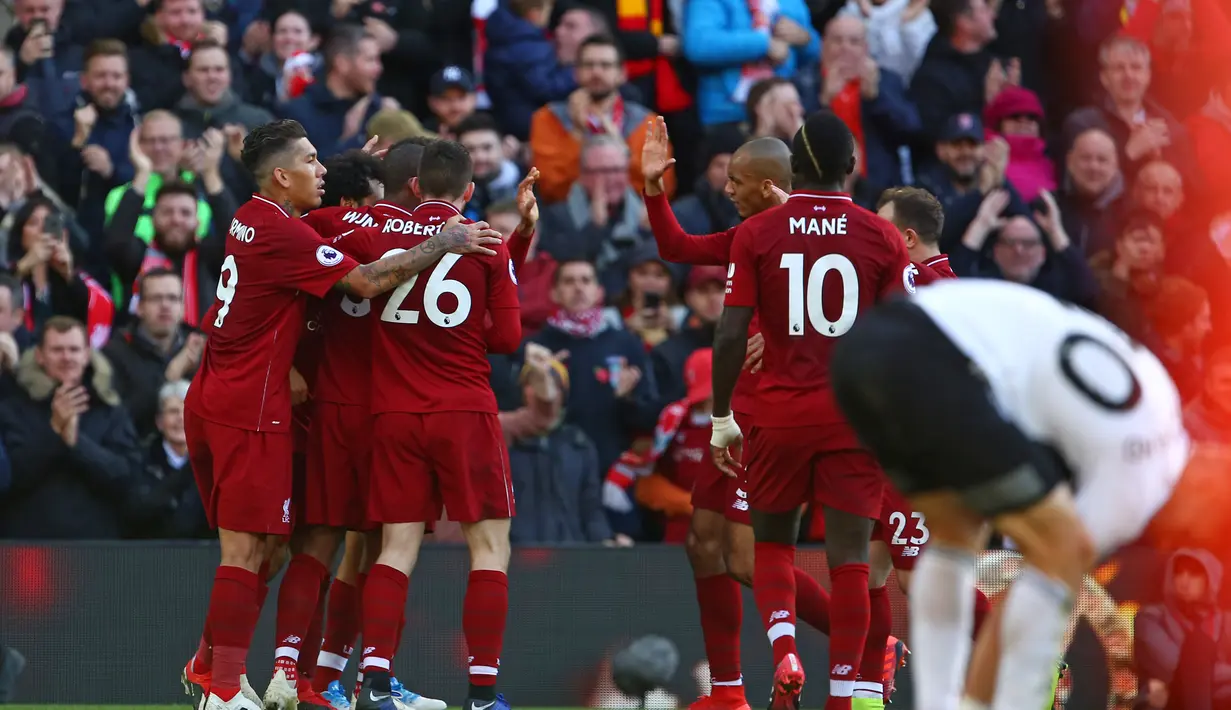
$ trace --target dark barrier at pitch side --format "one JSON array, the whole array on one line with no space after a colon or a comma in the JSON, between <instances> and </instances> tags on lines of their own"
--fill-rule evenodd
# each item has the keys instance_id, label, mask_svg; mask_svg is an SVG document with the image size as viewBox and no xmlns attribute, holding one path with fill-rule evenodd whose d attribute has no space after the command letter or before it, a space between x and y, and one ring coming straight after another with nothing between
<instances>
[{"instance_id":1,"label":"dark barrier at pitch side","mask_svg":"<svg viewBox=\"0 0 1231 710\"><path fill-rule=\"evenodd\" d=\"M184 701L178 681L183 664L196 648L218 557L216 545L200 543L0 544L0 642L18 648L30 661L14 701L24 703L158 704ZM606 663L614 652L639 635L658 634L671 639L680 650L681 667L667 693L685 706L701 692L695 677L707 677L694 590L686 557L681 547L647 545L623 551L597 547L516 549L510 577L510 610L499 687L516 707L571 706L629 707L634 705L614 692L607 681ZM406 631L394 669L402 681L418 692L459 705L466 691L466 653L461 627L461 607L469 561L464 547L426 546L412 577ZM1136 608L1132 591L1142 589L1159 569L1155 554L1133 552L1106 566L1087 583L1095 585L1081 601L1100 630L1081 620L1068 656L1076 679L1067 691L1070 708L1108 708L1108 690L1113 678L1120 695L1135 685L1126 672L1124 623ZM769 649L749 591L745 591L743 661L750 703L758 707L767 696L771 672ZM803 699L806 707L820 706L827 686L826 637L800 625L800 650L812 681ZM262 693L272 665L276 579L256 632L248 669L257 691ZM1013 561L1002 553L988 553L981 562L980 577L993 594L1013 571ZM800 565L828 585L822 549L800 550ZM906 636L906 603L891 578L896 635ZM909 710L909 671L900 674L894 707ZM1115 657L1110 672L1100 635Z\"/></svg>"}]
</instances>

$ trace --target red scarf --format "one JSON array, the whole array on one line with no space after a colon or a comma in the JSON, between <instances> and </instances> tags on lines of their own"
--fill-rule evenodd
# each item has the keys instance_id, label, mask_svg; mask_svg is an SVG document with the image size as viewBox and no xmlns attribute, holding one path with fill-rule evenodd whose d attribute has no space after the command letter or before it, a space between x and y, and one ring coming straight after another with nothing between
<instances>
[{"instance_id":1,"label":"red scarf","mask_svg":"<svg viewBox=\"0 0 1231 710\"><path fill-rule=\"evenodd\" d=\"M655 90L654 105L660 113L670 113L683 110L692 105L693 98L684 88L669 58L658 56L651 59L627 60L625 66L628 79L636 79L654 72ZM664 0L621 0L617 5L618 20L617 30L631 32L649 32L656 37L664 35Z\"/></svg>"},{"instance_id":2,"label":"red scarf","mask_svg":"<svg viewBox=\"0 0 1231 710\"><path fill-rule=\"evenodd\" d=\"M88 296L86 316L86 326L91 348L99 349L109 340L114 316L114 303L109 293L94 279L82 271L76 275L86 285ZM36 325L34 321L34 308L25 309L25 327L30 332L36 332ZM26 303L33 303L34 297L29 281L23 283L23 292Z\"/></svg>"},{"instance_id":3,"label":"red scarf","mask_svg":"<svg viewBox=\"0 0 1231 710\"><path fill-rule=\"evenodd\" d=\"M18 84L11 93L0 100L0 108L13 108L19 106L26 98L28 94L28 88L23 84Z\"/></svg>"},{"instance_id":4,"label":"red scarf","mask_svg":"<svg viewBox=\"0 0 1231 710\"><path fill-rule=\"evenodd\" d=\"M184 322L194 328L199 326L200 315L198 309L198 270L197 251L195 248L188 251L184 256L182 269L180 274L183 285ZM153 269L164 269L176 271L173 261L152 245L147 248L137 277L132 288L133 295L130 301L129 312L135 314L139 303L140 283L141 276Z\"/></svg>"},{"instance_id":5,"label":"red scarf","mask_svg":"<svg viewBox=\"0 0 1231 710\"><path fill-rule=\"evenodd\" d=\"M570 314L562 308L557 310L547 321L549 325L574 337L588 339L593 338L603 330L605 326L602 309L595 307L576 314Z\"/></svg>"},{"instance_id":6,"label":"red scarf","mask_svg":"<svg viewBox=\"0 0 1231 710\"><path fill-rule=\"evenodd\" d=\"M855 140L856 148L859 153L858 157L859 173L861 177L866 177L866 163L864 151L864 135L862 125L862 97L859 79L853 79L847 83L841 91L832 100L830 104L831 111L842 120L851 131Z\"/></svg>"},{"instance_id":7,"label":"red scarf","mask_svg":"<svg viewBox=\"0 0 1231 710\"><path fill-rule=\"evenodd\" d=\"M732 94L732 99L741 105L745 102L752 86L764 79L776 76L775 66L767 57L763 57L744 64L741 70L741 77ZM751 19L752 30L762 34L768 39L772 37L773 25L779 14L779 0L747 0L747 5Z\"/></svg>"},{"instance_id":8,"label":"red scarf","mask_svg":"<svg viewBox=\"0 0 1231 710\"><path fill-rule=\"evenodd\" d=\"M623 128L625 113L624 99L617 93L614 98L611 113L611 121L618 131L623 135ZM599 116L591 114L586 117L586 128L590 135L602 135L607 132L604 125Z\"/></svg>"},{"instance_id":9,"label":"red scarf","mask_svg":"<svg viewBox=\"0 0 1231 710\"><path fill-rule=\"evenodd\" d=\"M627 489L639 478L653 473L655 466L670 446L683 424L689 417L692 404L685 398L668 406L661 412L655 429L653 443L650 448L643 453L638 453L634 448L623 452L607 473L606 481L613 483L623 489Z\"/></svg>"}]
</instances>

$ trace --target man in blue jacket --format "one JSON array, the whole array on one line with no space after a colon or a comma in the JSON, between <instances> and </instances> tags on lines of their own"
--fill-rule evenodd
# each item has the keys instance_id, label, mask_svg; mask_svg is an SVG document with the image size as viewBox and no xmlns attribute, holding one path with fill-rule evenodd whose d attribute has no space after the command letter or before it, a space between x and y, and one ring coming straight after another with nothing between
<instances>
[{"instance_id":1,"label":"man in blue jacket","mask_svg":"<svg viewBox=\"0 0 1231 710\"><path fill-rule=\"evenodd\" d=\"M503 132L523 141L528 140L532 113L547 103L566 99L577 86L573 67L559 60L555 44L545 36L554 0L502 0L499 6L486 21L486 34L488 45L484 60L485 85L493 104L494 113ZM575 13L579 22L591 16L584 13Z\"/></svg>"},{"instance_id":2,"label":"man in blue jacket","mask_svg":"<svg viewBox=\"0 0 1231 710\"><path fill-rule=\"evenodd\" d=\"M316 147L322 159L348 150L361 148L366 140L365 126L372 117L383 108L399 108L395 100L380 96L376 91L376 84L383 71L379 45L363 28L356 26L342 26L335 29L324 51L326 75L309 87L302 96L280 106L281 117L295 120L302 124Z\"/></svg>"},{"instance_id":3,"label":"man in blue jacket","mask_svg":"<svg viewBox=\"0 0 1231 710\"><path fill-rule=\"evenodd\" d=\"M819 59L820 37L812 26L810 11L803 0L778 0L776 14L752 13L747 0L692 0L686 5L683 33L683 49L686 59L696 67L699 77L696 97L701 120L704 126L744 120L748 91L757 81L774 75L790 79L802 67Z\"/></svg>"}]
</instances>

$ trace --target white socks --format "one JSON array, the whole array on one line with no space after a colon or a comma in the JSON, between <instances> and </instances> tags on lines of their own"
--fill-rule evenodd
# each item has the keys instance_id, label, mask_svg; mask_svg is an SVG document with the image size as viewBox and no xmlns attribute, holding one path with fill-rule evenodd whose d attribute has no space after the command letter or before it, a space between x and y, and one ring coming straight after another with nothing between
<instances>
[{"instance_id":1,"label":"white socks","mask_svg":"<svg viewBox=\"0 0 1231 710\"><path fill-rule=\"evenodd\" d=\"M1027 566L1010 588L1005 599L1001 627L1001 650L993 709L998 710L1015 710L1044 707L1057 670L1057 662L1061 655L1064 635L1072 607L1072 593L1064 584L1047 576L1036 568Z\"/></svg>"},{"instance_id":2,"label":"white socks","mask_svg":"<svg viewBox=\"0 0 1231 710\"><path fill-rule=\"evenodd\" d=\"M976 581L975 558L969 551L932 544L925 549L916 567L911 583L910 606L911 658L916 710L954 710L961 701L972 643L971 638L974 622L974 590Z\"/></svg>"}]
</instances>

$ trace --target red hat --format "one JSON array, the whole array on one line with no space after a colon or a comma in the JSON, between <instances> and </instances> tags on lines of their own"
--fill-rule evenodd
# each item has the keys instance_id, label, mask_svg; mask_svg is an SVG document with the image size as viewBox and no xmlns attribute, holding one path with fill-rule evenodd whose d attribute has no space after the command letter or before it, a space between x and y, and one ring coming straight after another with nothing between
<instances>
[{"instance_id":1,"label":"red hat","mask_svg":"<svg viewBox=\"0 0 1231 710\"><path fill-rule=\"evenodd\" d=\"M706 266L693 266L690 270L687 278L686 285L686 289L694 289L704 283L711 282L717 282L725 284L727 277L727 269L721 266L713 265Z\"/></svg>"},{"instance_id":2,"label":"red hat","mask_svg":"<svg viewBox=\"0 0 1231 710\"><path fill-rule=\"evenodd\" d=\"M706 401L712 397L712 348L700 348L692 353L685 362L684 371L687 388L687 401L694 405Z\"/></svg>"}]
</instances>

